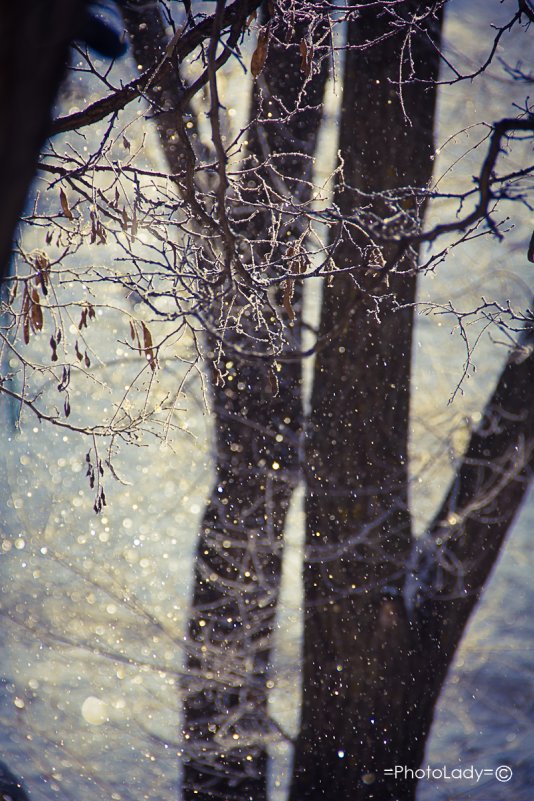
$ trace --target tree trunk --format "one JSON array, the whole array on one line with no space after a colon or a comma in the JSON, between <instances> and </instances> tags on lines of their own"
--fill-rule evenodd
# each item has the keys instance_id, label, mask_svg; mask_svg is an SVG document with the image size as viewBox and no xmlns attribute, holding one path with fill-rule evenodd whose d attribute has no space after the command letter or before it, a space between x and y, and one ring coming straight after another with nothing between
<instances>
[{"instance_id":1,"label":"tree trunk","mask_svg":"<svg viewBox=\"0 0 534 801\"><path fill-rule=\"evenodd\" d=\"M227 331L222 344L219 361L227 374L223 383L216 368L211 369L211 392L216 436L215 447L216 479L201 527L197 551L194 592L189 630L189 668L191 675L185 709L185 733L190 760L185 766L185 799L217 798L260 801L266 798L267 741L275 732L267 713L269 662L281 574L282 534L289 503L299 475L299 449L302 421L300 361L288 362L277 376L272 361L244 357L233 348L246 352L249 345L242 334ZM285 76L298 74L299 66L293 47L290 51L271 45L271 52L263 77L272 95L286 108L295 108L298 84ZM283 137L275 125L263 128L271 154L287 150L286 136L296 138L303 154L311 155L315 148L322 111L309 109L286 124ZM263 213L240 231L257 251L263 248L253 246L258 237L265 238L270 222ZM310 160L297 155L280 167L286 178L310 176ZM320 104L326 76L324 68L308 91L307 103ZM300 349L300 327L297 323L292 329L292 347ZM249 151L259 153L256 127L249 138ZM273 117L284 114L276 102L268 102ZM299 186L299 200L306 201L310 190ZM219 344L210 340L211 358ZM258 100L256 92L252 114L254 119ZM244 323L252 329L252 320Z\"/></svg>"},{"instance_id":2,"label":"tree trunk","mask_svg":"<svg viewBox=\"0 0 534 801\"><path fill-rule=\"evenodd\" d=\"M316 358L311 417L306 442L307 488L307 525L304 576L304 664L301 727L296 746L291 801L314 799L413 799L416 786L393 781L383 771L397 764L418 765L425 746L413 693L419 689L423 656L418 639L404 609L402 594L405 569L413 544L408 503L408 432L416 252L407 253L388 282L378 280L372 261L378 257L371 238L361 233L343 241L336 258L337 267L357 266L355 280L346 274L335 278L331 287L325 287L320 335L328 339L330 330L338 332ZM424 30L439 38L441 14L425 21L411 37L411 55L418 82L408 75L399 88L400 65L406 70L406 28L391 36L388 13L372 7L349 23L340 127L340 149L346 162L334 196L342 214L350 216L364 204L381 219L403 210L415 216L423 214L408 187L426 187L432 172L433 130L438 56ZM405 198L393 210L382 193L407 186ZM407 20L421 5L411 0L398 9ZM394 253L395 244L383 246L385 260Z\"/></svg>"},{"instance_id":3,"label":"tree trunk","mask_svg":"<svg viewBox=\"0 0 534 801\"><path fill-rule=\"evenodd\" d=\"M465 626L499 554L502 544L527 492L534 470L534 405L531 400L534 383L534 317L526 329L509 357L493 393L487 404L481 421L471 438L446 497L427 534L417 545L417 593L414 612L431 672L444 675L453 657Z\"/></svg>"},{"instance_id":4,"label":"tree trunk","mask_svg":"<svg viewBox=\"0 0 534 801\"><path fill-rule=\"evenodd\" d=\"M210 388L215 428L215 484L202 521L198 544L187 650L188 677L185 683L184 797L197 800L218 798L260 801L266 798L266 743L273 730L267 715L267 683L273 627L281 574L282 533L289 502L299 474L299 448L302 422L300 362L289 361L278 374L272 359L247 355L254 341L254 319L245 313L241 332L227 328L220 338L207 338ZM294 30L278 24L271 37L266 65L253 91L247 161L251 179L241 189L240 204L264 202L274 165L294 201L308 203L311 193L312 157L316 147L328 64L325 58L303 91L302 56L298 45L307 32L300 23ZM150 99L165 112L157 114L156 123L172 171L178 176L178 186L186 184L192 150L188 148L180 112L180 83L167 83ZM160 14L133 6L124 10L137 61L142 64L164 52ZM244 223L234 220L234 227L256 263L283 246L271 237L272 216L264 211L253 212ZM300 323L291 326L291 348L300 349ZM299 236L300 230L284 230L284 249ZM325 35L324 25L309 34L317 39ZM214 308L211 323L216 329L218 311ZM262 309L268 320L272 310ZM297 112L286 121L288 110ZM263 123L253 122L260 115Z\"/></svg>"},{"instance_id":5,"label":"tree trunk","mask_svg":"<svg viewBox=\"0 0 534 801\"><path fill-rule=\"evenodd\" d=\"M0 18L0 105L2 116L0 128L0 174L2 178L2 190L0 194L0 280L8 275L13 238L36 167L38 155L47 134L52 106L63 74L70 42L79 30L85 0L53 0L53 2L34 2L30 4L5 3Z\"/></svg>"}]
</instances>

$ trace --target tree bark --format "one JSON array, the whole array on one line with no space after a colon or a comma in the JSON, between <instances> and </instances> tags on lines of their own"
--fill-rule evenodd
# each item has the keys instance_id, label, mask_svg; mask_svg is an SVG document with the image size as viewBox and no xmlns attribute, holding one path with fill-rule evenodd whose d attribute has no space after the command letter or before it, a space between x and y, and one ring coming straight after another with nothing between
<instances>
[{"instance_id":1,"label":"tree bark","mask_svg":"<svg viewBox=\"0 0 534 801\"><path fill-rule=\"evenodd\" d=\"M422 751L414 696L421 645L404 610L402 594L405 569L413 544L408 499L408 426L416 252L407 253L388 281L379 281L372 260L378 258L371 236L362 234L342 242L336 258L337 267L357 266L356 276L340 275L324 291L320 338L337 331L316 359L311 415L306 440L307 491L306 502L307 525L304 576L304 659L301 727L296 746L290 801L313 799L413 799L414 787L394 781L383 772L396 764L417 764ZM372 6L349 23L338 146L344 158L343 174L336 186L335 199L342 214L350 216L365 204L379 219L392 215L384 192L406 186L406 196L399 206L414 216L423 214L409 187L426 187L432 173L433 131L438 56L430 38L439 38L440 10L411 34L410 48L416 80L410 75L399 85L400 68L406 69L406 28L393 35L388 12ZM421 6L410 0L397 9L408 20ZM396 246L385 244L381 253L386 262Z\"/></svg>"},{"instance_id":2,"label":"tree bark","mask_svg":"<svg viewBox=\"0 0 534 801\"><path fill-rule=\"evenodd\" d=\"M209 798L266 799L266 743L273 730L267 715L267 684L272 635L281 574L282 533L287 510L299 473L299 449L302 421L300 364L297 358L278 373L272 359L248 355L255 332L253 319L245 314L242 332L225 330L220 341L214 336L207 339L210 390L215 427L215 484L203 518L198 542L187 653L188 678L185 682L184 798L200 800ZM266 62L252 95L247 151L251 179L241 190L241 204L251 202L257 209L266 196L274 167L292 198L306 204L311 196L312 163L321 119L321 105L327 74L327 61L323 59L317 72L304 89L299 45L307 30L300 22L294 30L279 23L271 37ZM182 108L183 87L177 72L174 80L148 90L157 112L156 124L167 160L180 188L191 189L193 147L188 147ZM125 5L124 14L137 63L144 65L158 60L165 51L164 25L158 10L136 3ZM260 261L282 246L271 238L271 215L257 210L244 223L234 219L233 226L251 257ZM296 351L300 346L300 322L293 323L289 336ZM284 231L284 248L298 236L298 230ZM219 309L213 308L211 316L214 328ZM272 313L267 307L261 311L269 317ZM288 110L297 112L286 121ZM294 305L298 314L298 290Z\"/></svg>"},{"instance_id":3,"label":"tree bark","mask_svg":"<svg viewBox=\"0 0 534 801\"><path fill-rule=\"evenodd\" d=\"M244 332L225 330L222 343L208 338L209 358L219 349L218 367L212 366L210 373L215 432L215 481L202 523L198 544L189 634L189 672L185 710L185 733L190 760L185 764L185 799L218 798L261 801L266 798L267 742L275 731L267 713L268 683L272 637L280 584L284 524L290 500L299 476L299 449L302 429L301 366L298 358L285 364L279 373L272 359L246 355L254 343L254 320L247 315L243 321ZM323 61L299 98L304 81L299 44L307 31L301 23L295 29L279 24L270 42L266 64L254 87L251 105L247 165L253 169L252 181L241 189L243 199L256 204L269 200L266 187L271 184L274 167L293 199L306 204L311 196L312 165L322 114L321 106L327 74L327 59ZM271 213L262 210L243 223L234 220L235 228L258 264L270 252L286 248L299 234L298 229L284 231L284 243L273 241ZM298 351L301 343L299 319L288 330L292 348ZM299 316L298 289L294 300L295 314ZM272 313L266 306L263 312L268 320ZM280 293L274 303L281 309Z\"/></svg>"}]
</instances>

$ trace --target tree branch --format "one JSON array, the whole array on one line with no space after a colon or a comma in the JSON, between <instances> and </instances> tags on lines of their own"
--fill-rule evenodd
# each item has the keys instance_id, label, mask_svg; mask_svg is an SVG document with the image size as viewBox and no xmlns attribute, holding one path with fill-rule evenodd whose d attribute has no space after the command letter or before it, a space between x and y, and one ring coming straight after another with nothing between
<instances>
[{"instance_id":1,"label":"tree branch","mask_svg":"<svg viewBox=\"0 0 534 801\"><path fill-rule=\"evenodd\" d=\"M419 579L433 596L423 604L425 618L429 610L434 621L441 618L439 640L445 654L457 640L458 627L463 627L498 556L504 538L527 492L534 470L534 405L531 400L534 384L534 316L510 355L477 429L472 433L469 445L445 499L429 530L428 537L422 551ZM441 606L444 601L450 602L450 611L445 615Z\"/></svg>"},{"instance_id":2,"label":"tree branch","mask_svg":"<svg viewBox=\"0 0 534 801\"><path fill-rule=\"evenodd\" d=\"M534 132L534 114L525 119L505 118L494 124L488 150L477 181L479 189L479 200L472 212L463 218L449 223L439 224L428 231L416 237L410 237L410 242L431 242L446 233L465 230L478 221L484 218L488 218L489 203L496 198L491 189L493 174L498 157L501 151L503 138L513 131L529 131Z\"/></svg>"},{"instance_id":3,"label":"tree branch","mask_svg":"<svg viewBox=\"0 0 534 801\"><path fill-rule=\"evenodd\" d=\"M112 113L124 109L129 103L143 95L155 81L162 81L173 68L172 60L177 59L180 63L203 42L211 37L214 23L214 15L205 18L205 19L177 40L170 52L166 52L159 64L150 66L140 76L112 94L94 102L81 111L57 119L51 124L50 135L76 130L95 123ZM261 5L262 0L238 0L226 9L222 15L221 26L222 31L234 25L236 20L251 13Z\"/></svg>"}]
</instances>

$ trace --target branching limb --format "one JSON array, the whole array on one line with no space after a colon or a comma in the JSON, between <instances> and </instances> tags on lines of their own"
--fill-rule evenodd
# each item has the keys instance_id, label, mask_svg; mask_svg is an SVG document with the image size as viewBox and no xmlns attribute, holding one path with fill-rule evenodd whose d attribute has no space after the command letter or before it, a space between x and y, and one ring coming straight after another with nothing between
<instances>
[{"instance_id":1,"label":"branching limb","mask_svg":"<svg viewBox=\"0 0 534 801\"><path fill-rule=\"evenodd\" d=\"M50 136L72 130L77 130L100 121L110 114L121 110L134 100L143 96L156 81L164 81L168 74L173 68L173 60L181 62L201 44L210 38L214 23L214 15L203 20L176 41L173 48L165 54L159 64L151 64L140 76L112 94L91 104L81 111L56 119L51 125ZM224 10L220 27L224 30L234 25L236 20L241 18L245 9L245 14L250 14L260 6L262 0L238 0Z\"/></svg>"},{"instance_id":2,"label":"branching limb","mask_svg":"<svg viewBox=\"0 0 534 801\"><path fill-rule=\"evenodd\" d=\"M463 628L499 553L503 541L527 491L534 469L534 405L531 400L534 383L534 319L531 315L529 323L509 357L477 429L473 432L467 449L443 503L430 528L422 549L417 572L422 591L420 613L427 619L440 620L439 642L444 654L451 651L457 638L458 627ZM448 612L444 611L443 603L451 604Z\"/></svg>"}]
</instances>

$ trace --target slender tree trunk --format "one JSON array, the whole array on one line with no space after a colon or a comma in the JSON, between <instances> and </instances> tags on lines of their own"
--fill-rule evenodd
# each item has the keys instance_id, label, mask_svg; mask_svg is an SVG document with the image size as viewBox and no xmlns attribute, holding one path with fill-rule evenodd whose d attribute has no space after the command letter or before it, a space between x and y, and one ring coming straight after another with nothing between
<instances>
[{"instance_id":1,"label":"slender tree trunk","mask_svg":"<svg viewBox=\"0 0 534 801\"><path fill-rule=\"evenodd\" d=\"M413 314L416 253L408 253L388 282L377 282L372 240L361 234L343 242L336 258L338 267L358 266L355 278L339 276L324 290L321 336L335 328L337 335L316 357L311 417L306 440L307 490L307 526L304 577L304 665L301 727L296 746L291 801L318 799L413 799L415 787L394 781L383 772L396 764L419 764L424 743L417 716L416 694L420 691L420 643L405 612L402 595L405 569L413 544L408 499L408 435ZM426 34L439 37L441 13L411 36L409 47L417 83L410 74L399 88L400 67L408 71L406 28L391 36L390 14L373 6L349 23L340 126L340 148L345 166L334 195L342 213L349 216L365 205L381 219L395 212L381 192L407 186L400 209L421 216L409 187L426 187L432 172L433 130L438 56ZM422 5L412 0L396 8L407 20ZM393 244L382 251L386 260L393 251Z\"/></svg>"},{"instance_id":2,"label":"slender tree trunk","mask_svg":"<svg viewBox=\"0 0 534 801\"><path fill-rule=\"evenodd\" d=\"M429 704L432 695L437 698L446 671L453 657L466 624L498 556L506 535L521 505L532 479L534 464L534 405L531 400L534 383L534 317L529 328L525 330L509 357L477 428L472 433L469 444L443 503L426 535L417 545L417 591L415 597L406 593L409 609L415 599L412 614L417 622L420 640L424 643L427 672L432 676L425 699Z\"/></svg>"},{"instance_id":3,"label":"slender tree trunk","mask_svg":"<svg viewBox=\"0 0 534 801\"><path fill-rule=\"evenodd\" d=\"M267 714L268 680L272 636L280 585L283 528L291 496L299 476L299 450L302 421L300 361L287 362L278 373L272 360L247 356L247 351L254 348L253 319L245 316L244 332L225 330L222 345L213 339L208 342L213 354L219 348L218 366L210 372L215 431L215 482L200 530L189 633L190 643L188 695L185 708L187 748L191 756L185 770L185 795L186 799L230 798L258 801L266 799L266 743L274 731ZM273 169L280 175L290 196L301 203L310 201L312 164L322 113L321 106L327 74L326 59L299 98L304 80L299 42L307 32L300 24L295 28L279 26L272 35L266 65L253 90L250 116L252 124L248 138L248 166L255 169L254 177L242 191L242 198L255 204L266 200ZM297 239L300 230L284 230L283 244L273 239L273 219L264 210L236 227L257 263ZM295 322L290 331L291 348L300 349L300 322ZM294 311L300 310L297 292ZM288 110L298 112L286 120ZM281 309L280 295L275 304ZM266 308L267 319L273 314Z\"/></svg>"},{"instance_id":4,"label":"slender tree trunk","mask_svg":"<svg viewBox=\"0 0 534 801\"><path fill-rule=\"evenodd\" d=\"M209 374L215 433L215 484L202 521L197 553L187 655L189 677L185 683L184 797L199 800L210 798L266 799L266 742L272 730L267 713L267 683L272 635L281 574L282 533L289 502L297 481L302 418L300 365L297 358L277 371L272 359L246 355L254 346L254 320L245 313L241 331L225 330L221 340L208 338ZM266 194L274 169L292 198L306 204L311 196L312 160L317 141L327 69L325 59L302 93L304 80L300 42L305 35L319 40L326 30L311 32L300 23L294 28L279 25L271 31L268 58L252 94L247 162L251 178L241 190L241 204L250 202L257 210L260 202L269 200ZM161 108L155 120L171 170L178 176L178 185L185 185L193 151L187 145L182 116L180 83L177 75L176 83L149 90L154 106ZM164 28L158 10L126 5L124 13L137 62L156 61L165 51ZM234 222L246 250L258 262L296 240L300 230L284 229L283 246L272 233L273 218L264 211L255 211L244 223ZM300 322L291 326L292 348L300 348ZM217 309L213 309L213 324L216 328ZM293 304L298 313L298 292ZM267 319L273 312L265 307ZM297 111L286 120L289 111Z\"/></svg>"}]
</instances>

